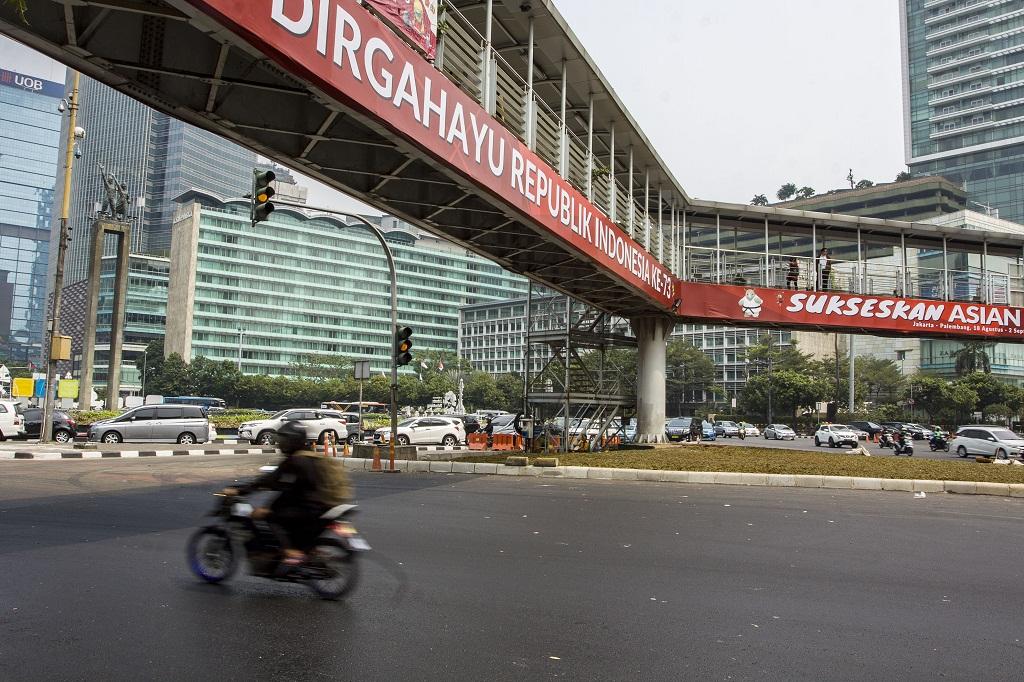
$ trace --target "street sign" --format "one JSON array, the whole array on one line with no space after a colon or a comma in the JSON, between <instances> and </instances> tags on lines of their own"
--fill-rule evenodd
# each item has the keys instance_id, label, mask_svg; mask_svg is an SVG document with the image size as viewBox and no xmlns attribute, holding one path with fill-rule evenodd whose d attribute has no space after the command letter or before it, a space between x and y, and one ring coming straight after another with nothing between
<instances>
[{"instance_id":1,"label":"street sign","mask_svg":"<svg viewBox=\"0 0 1024 682\"><path fill-rule=\"evenodd\" d=\"M367 360L354 361L354 378L357 380L366 380L370 379L370 361Z\"/></svg>"}]
</instances>

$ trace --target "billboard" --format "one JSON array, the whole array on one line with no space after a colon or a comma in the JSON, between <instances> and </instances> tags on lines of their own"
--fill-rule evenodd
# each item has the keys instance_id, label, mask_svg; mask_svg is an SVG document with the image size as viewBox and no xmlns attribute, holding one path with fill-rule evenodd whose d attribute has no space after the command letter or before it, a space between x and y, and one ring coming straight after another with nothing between
<instances>
[{"instance_id":1,"label":"billboard","mask_svg":"<svg viewBox=\"0 0 1024 682\"><path fill-rule=\"evenodd\" d=\"M6 69L0 67L0 85L6 86L36 94L57 98L65 97L65 84L45 80Z\"/></svg>"},{"instance_id":2,"label":"billboard","mask_svg":"<svg viewBox=\"0 0 1024 682\"><path fill-rule=\"evenodd\" d=\"M404 34L415 47L424 53L427 58L432 60L436 55L438 0L366 0L366 5L385 20L397 30Z\"/></svg>"},{"instance_id":3,"label":"billboard","mask_svg":"<svg viewBox=\"0 0 1024 682\"><path fill-rule=\"evenodd\" d=\"M819 292L770 289L739 286L680 282L678 292L681 302L678 315L688 320L735 323L745 326L774 326L884 335L902 335L920 337L969 337L1024 342L1024 330L1021 326L1024 309L976 302L937 301L825 291Z\"/></svg>"},{"instance_id":4,"label":"billboard","mask_svg":"<svg viewBox=\"0 0 1024 682\"><path fill-rule=\"evenodd\" d=\"M524 221L668 311L673 307L675 279L669 270L614 223L527 146L355 0L265 0L254 9L252 0L187 0L191 4L214 17L299 78L307 79L334 99L375 120L505 204Z\"/></svg>"}]
</instances>

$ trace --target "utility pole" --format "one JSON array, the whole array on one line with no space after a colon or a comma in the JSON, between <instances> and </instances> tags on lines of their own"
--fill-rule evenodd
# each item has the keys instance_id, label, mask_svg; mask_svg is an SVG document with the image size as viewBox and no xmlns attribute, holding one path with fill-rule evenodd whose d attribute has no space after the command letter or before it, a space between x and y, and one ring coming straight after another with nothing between
<instances>
[{"instance_id":1,"label":"utility pole","mask_svg":"<svg viewBox=\"0 0 1024 682\"><path fill-rule=\"evenodd\" d=\"M848 391L849 405L849 410L851 414L855 412L856 407L855 398L855 366L854 343L854 334L848 334L849 362L849 375L848 379L849 383Z\"/></svg>"},{"instance_id":2,"label":"utility pole","mask_svg":"<svg viewBox=\"0 0 1024 682\"><path fill-rule=\"evenodd\" d=\"M67 104L69 119L64 172L64 182L57 254L53 292L52 314L50 320L48 334L48 342L43 350L46 354L46 388L43 400L43 415L39 441L44 443L52 439L54 390L56 383L56 366L52 356L54 338L59 334L62 292L64 277L64 267L70 234L68 226L72 174L75 155L76 140L84 137L84 132L77 127L77 120L80 74L75 70L71 97ZM86 409L91 409L91 395L85 397L87 404ZM63 99L58 109L63 113L65 106ZM81 408L82 395L78 401Z\"/></svg>"}]
</instances>

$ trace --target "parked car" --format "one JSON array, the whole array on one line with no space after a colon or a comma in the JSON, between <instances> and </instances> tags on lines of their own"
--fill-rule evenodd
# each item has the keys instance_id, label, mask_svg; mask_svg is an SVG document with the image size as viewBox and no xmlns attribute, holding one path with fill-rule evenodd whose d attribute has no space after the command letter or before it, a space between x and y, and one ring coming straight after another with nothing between
<instances>
[{"instance_id":1,"label":"parked car","mask_svg":"<svg viewBox=\"0 0 1024 682\"><path fill-rule=\"evenodd\" d=\"M713 424L706 420L702 421L702 440L716 440L716 433Z\"/></svg>"},{"instance_id":2,"label":"parked car","mask_svg":"<svg viewBox=\"0 0 1024 682\"><path fill-rule=\"evenodd\" d=\"M921 440L926 438L930 439L932 434L919 425L908 422L903 422L887 421L880 425L893 432L902 432L906 434L914 440Z\"/></svg>"},{"instance_id":3,"label":"parked car","mask_svg":"<svg viewBox=\"0 0 1024 682\"><path fill-rule=\"evenodd\" d=\"M869 421L850 421L847 425L866 433L871 437L881 434L884 429L882 425Z\"/></svg>"},{"instance_id":4,"label":"parked car","mask_svg":"<svg viewBox=\"0 0 1024 682\"><path fill-rule=\"evenodd\" d=\"M25 425L20 406L16 401L8 400L0 400L0 441L10 438L17 438L22 436L25 432Z\"/></svg>"},{"instance_id":5,"label":"parked car","mask_svg":"<svg viewBox=\"0 0 1024 682\"><path fill-rule=\"evenodd\" d=\"M421 444L439 444L447 446L455 446L465 442L466 436L465 430L462 420L456 417L428 416L409 419L399 422L396 444L400 445ZM391 439L391 427L376 429L374 436L374 443L388 443Z\"/></svg>"},{"instance_id":6,"label":"parked car","mask_svg":"<svg viewBox=\"0 0 1024 682\"><path fill-rule=\"evenodd\" d=\"M54 411L52 418L52 440L59 443L73 442L77 433L77 424L66 412ZM24 421L25 431L21 438L38 438L41 434L41 429L43 418L43 410L39 408L27 408L22 411Z\"/></svg>"},{"instance_id":7,"label":"parked car","mask_svg":"<svg viewBox=\"0 0 1024 682\"><path fill-rule=\"evenodd\" d=\"M238 433L240 439L246 439L255 444L266 445L274 445L277 429L287 421L300 421L305 428L309 440L321 443L329 433L337 440L341 434L350 434L346 422L340 412L328 410L324 411L313 409L290 409L281 411L264 420L245 422L239 426Z\"/></svg>"},{"instance_id":8,"label":"parked car","mask_svg":"<svg viewBox=\"0 0 1024 682\"><path fill-rule=\"evenodd\" d=\"M720 421L715 424L715 430L716 436L728 437L730 438L739 436L739 425L732 421Z\"/></svg>"},{"instance_id":9,"label":"parked car","mask_svg":"<svg viewBox=\"0 0 1024 682\"><path fill-rule=\"evenodd\" d=\"M1004 427L996 426L970 426L960 428L950 444L951 450L955 452L961 457L966 457L970 455L981 455L1004 459L1011 457L1021 457L1024 452L1024 437Z\"/></svg>"},{"instance_id":10,"label":"parked car","mask_svg":"<svg viewBox=\"0 0 1024 682\"><path fill-rule=\"evenodd\" d=\"M867 441L870 437L869 432L848 425L848 428L856 434L859 440L863 441Z\"/></svg>"},{"instance_id":11,"label":"parked car","mask_svg":"<svg viewBox=\"0 0 1024 682\"><path fill-rule=\"evenodd\" d=\"M131 409L115 418L94 423L90 426L88 438L91 442L117 443L124 442L175 442L183 444L203 443L210 440L214 432L202 407L190 405L149 405Z\"/></svg>"},{"instance_id":12,"label":"parked car","mask_svg":"<svg viewBox=\"0 0 1024 682\"><path fill-rule=\"evenodd\" d=\"M667 420L665 430L667 441L685 441L689 436L690 426L692 422L692 418L688 417L684 417Z\"/></svg>"},{"instance_id":13,"label":"parked car","mask_svg":"<svg viewBox=\"0 0 1024 682\"><path fill-rule=\"evenodd\" d=\"M815 445L820 447L823 443L827 443L829 447L838 447L844 444L848 444L852 446L856 446L859 439L857 432L851 430L848 426L840 424L821 424L814 436Z\"/></svg>"},{"instance_id":14,"label":"parked car","mask_svg":"<svg viewBox=\"0 0 1024 682\"><path fill-rule=\"evenodd\" d=\"M761 435L760 429L754 425L750 423L746 422L741 422L739 427L743 430L745 437L756 437Z\"/></svg>"},{"instance_id":15,"label":"parked car","mask_svg":"<svg viewBox=\"0 0 1024 682\"><path fill-rule=\"evenodd\" d=\"M764 436L766 439L781 440L795 440L796 434L792 428L784 424L769 424L764 431Z\"/></svg>"}]
</instances>

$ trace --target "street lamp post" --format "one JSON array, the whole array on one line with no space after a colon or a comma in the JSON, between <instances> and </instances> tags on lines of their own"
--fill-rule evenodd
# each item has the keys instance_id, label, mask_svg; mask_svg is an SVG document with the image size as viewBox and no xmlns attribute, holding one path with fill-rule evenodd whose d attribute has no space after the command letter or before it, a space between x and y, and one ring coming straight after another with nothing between
<instances>
[{"instance_id":1,"label":"street lamp post","mask_svg":"<svg viewBox=\"0 0 1024 682\"><path fill-rule=\"evenodd\" d=\"M147 369L148 351L147 349L143 349L143 357L144 361L141 379L141 389L142 397L145 403L146 394L145 387Z\"/></svg>"},{"instance_id":2,"label":"street lamp post","mask_svg":"<svg viewBox=\"0 0 1024 682\"><path fill-rule=\"evenodd\" d=\"M277 203L301 209L335 215L348 219L354 219L360 225L368 229L374 236L380 244L385 255L389 269L390 281L390 312L392 339L390 397L391 437L389 441L389 467L384 471L391 472L397 472L395 465L395 443L397 439L397 405L398 367L395 355L394 341L398 328L397 303L397 277L395 264L392 252L381 230L360 216L331 209L310 206L298 203L282 201L274 201ZM379 454L375 454L372 470L377 471L381 470Z\"/></svg>"},{"instance_id":3,"label":"street lamp post","mask_svg":"<svg viewBox=\"0 0 1024 682\"><path fill-rule=\"evenodd\" d=\"M69 100L62 100L59 109L63 114L66 108L69 112L68 134L66 144L64 179L58 246L53 289L53 305L48 332L48 342L43 350L46 354L46 379L42 421L39 441L45 443L52 439L54 396L54 388L56 384L56 367L52 357L54 337L59 333L65 258L70 237L68 226L72 174L76 150L76 140L84 138L84 131L77 127L77 119L80 76L79 72L74 71L72 92ZM91 409L91 396L85 396L89 404L87 408ZM83 397L79 396L80 405Z\"/></svg>"}]
</instances>

